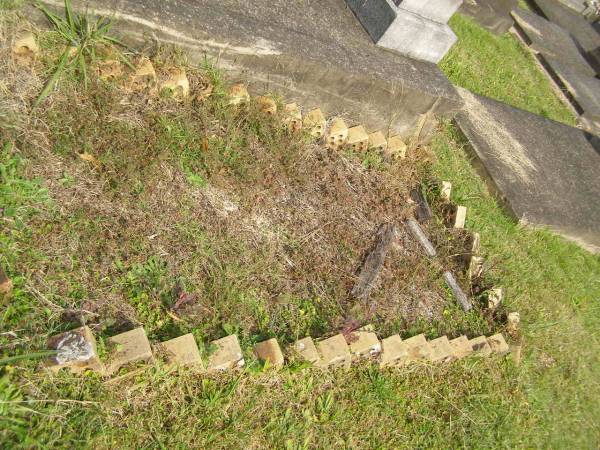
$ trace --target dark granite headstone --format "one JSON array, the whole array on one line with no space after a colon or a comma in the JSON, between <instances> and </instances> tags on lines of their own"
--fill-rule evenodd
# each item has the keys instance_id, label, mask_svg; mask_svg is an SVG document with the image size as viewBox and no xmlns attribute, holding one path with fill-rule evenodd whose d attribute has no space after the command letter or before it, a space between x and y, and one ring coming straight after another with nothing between
<instances>
[{"instance_id":1,"label":"dark granite headstone","mask_svg":"<svg viewBox=\"0 0 600 450\"><path fill-rule=\"evenodd\" d=\"M393 7L385 0L346 0L346 2L375 43L378 42L396 18L396 13Z\"/></svg>"},{"instance_id":2,"label":"dark granite headstone","mask_svg":"<svg viewBox=\"0 0 600 450\"><path fill-rule=\"evenodd\" d=\"M535 51L539 52L545 57L553 58L566 64L589 76L595 76L595 71L581 54L575 42L569 33L558 25L552 23L536 14L517 8L512 13L516 23L516 28L523 34L530 45Z\"/></svg>"},{"instance_id":3,"label":"dark granite headstone","mask_svg":"<svg viewBox=\"0 0 600 450\"><path fill-rule=\"evenodd\" d=\"M470 142L481 168L489 183L521 222L536 226L547 227L593 251L600 253L600 153L593 145L594 139L583 131L469 92L459 88L459 93L465 101L464 110L457 115L457 123Z\"/></svg>"},{"instance_id":4,"label":"dark granite headstone","mask_svg":"<svg viewBox=\"0 0 600 450\"><path fill-rule=\"evenodd\" d=\"M513 24L513 19L510 14L512 10L516 8L518 4L518 0L465 0L460 10L461 13L471 17L485 28L497 34L503 34L508 31Z\"/></svg>"}]
</instances>

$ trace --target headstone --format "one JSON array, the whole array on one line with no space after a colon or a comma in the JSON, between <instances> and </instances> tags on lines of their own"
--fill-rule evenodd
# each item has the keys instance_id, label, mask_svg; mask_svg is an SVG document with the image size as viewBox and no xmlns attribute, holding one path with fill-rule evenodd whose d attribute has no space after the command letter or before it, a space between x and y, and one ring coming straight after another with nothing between
<instances>
[{"instance_id":1,"label":"headstone","mask_svg":"<svg viewBox=\"0 0 600 450\"><path fill-rule=\"evenodd\" d=\"M345 0L375 43L380 46L421 60L438 63L448 51L456 41L456 37L446 22L459 6L462 0L405 0L394 3L390 0Z\"/></svg>"}]
</instances>

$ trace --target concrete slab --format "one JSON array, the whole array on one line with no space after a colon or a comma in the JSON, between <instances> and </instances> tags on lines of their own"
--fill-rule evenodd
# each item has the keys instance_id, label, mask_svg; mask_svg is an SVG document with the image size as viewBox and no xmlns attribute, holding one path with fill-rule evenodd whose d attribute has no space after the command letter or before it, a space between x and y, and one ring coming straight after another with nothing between
<instances>
[{"instance_id":1,"label":"concrete slab","mask_svg":"<svg viewBox=\"0 0 600 450\"><path fill-rule=\"evenodd\" d=\"M559 0L563 5L568 7L572 9L576 12L580 14L581 14L586 10L588 6L589 0Z\"/></svg>"},{"instance_id":2,"label":"concrete slab","mask_svg":"<svg viewBox=\"0 0 600 450\"><path fill-rule=\"evenodd\" d=\"M503 34L507 32L513 24L513 19L510 12L518 6L518 0L468 0L463 2L459 12L463 14L471 17L483 27L496 34Z\"/></svg>"},{"instance_id":3,"label":"concrete slab","mask_svg":"<svg viewBox=\"0 0 600 450\"><path fill-rule=\"evenodd\" d=\"M580 130L466 91L458 89L465 102L465 109L456 117L457 124L469 140L476 157L475 164L490 186L509 209L522 223L550 229L594 252L600 252L600 184L600 145L595 144L592 136Z\"/></svg>"},{"instance_id":4,"label":"concrete slab","mask_svg":"<svg viewBox=\"0 0 600 450\"><path fill-rule=\"evenodd\" d=\"M581 109L582 113L590 120L596 122L600 125L600 79L596 78L592 76L583 74L571 66L553 58L546 58L546 61L552 73L556 75L576 103L575 107Z\"/></svg>"},{"instance_id":5,"label":"concrete slab","mask_svg":"<svg viewBox=\"0 0 600 450\"><path fill-rule=\"evenodd\" d=\"M92 0L86 1L78 0L74 2L76 9L84 10L89 4L89 11L116 18L116 31L122 31L132 44L143 42L148 34L166 43L175 43L185 48L192 61L200 61L207 55L219 58L219 62L233 77L248 80L250 92L281 91L288 100L298 102L306 111L320 106L327 116L342 115L354 123L361 123L370 131L390 128L407 137L418 122L418 116L435 107L437 113L450 115L461 105L454 88L435 64L416 60L378 48L365 32L343 0L327 0L307 2L291 2L287 0L224 0L217 2L210 0L174 0L167 3L161 0ZM62 9L62 0L44 0L47 5Z\"/></svg>"},{"instance_id":6,"label":"concrete slab","mask_svg":"<svg viewBox=\"0 0 600 450\"><path fill-rule=\"evenodd\" d=\"M449 26L445 23L441 23L426 19L419 15L406 10L398 10L396 19L376 44L416 59L437 64L442 59L457 40L456 36Z\"/></svg>"},{"instance_id":7,"label":"concrete slab","mask_svg":"<svg viewBox=\"0 0 600 450\"><path fill-rule=\"evenodd\" d=\"M600 36L583 16L572 9L564 5L559 0L527 0L530 4L537 12L541 14L550 21L560 26L569 32L577 41L585 52L591 52L600 47Z\"/></svg>"},{"instance_id":8,"label":"concrete slab","mask_svg":"<svg viewBox=\"0 0 600 450\"><path fill-rule=\"evenodd\" d=\"M542 54L545 58L550 57L556 59L589 76L595 76L595 71L581 54L576 43L568 32L561 27L552 23L538 15L518 8L512 12L518 30L532 49Z\"/></svg>"},{"instance_id":9,"label":"concrete slab","mask_svg":"<svg viewBox=\"0 0 600 450\"><path fill-rule=\"evenodd\" d=\"M423 17L437 22L446 24L452 16L460 7L464 0L402 0L398 5L399 8L412 12Z\"/></svg>"}]
</instances>

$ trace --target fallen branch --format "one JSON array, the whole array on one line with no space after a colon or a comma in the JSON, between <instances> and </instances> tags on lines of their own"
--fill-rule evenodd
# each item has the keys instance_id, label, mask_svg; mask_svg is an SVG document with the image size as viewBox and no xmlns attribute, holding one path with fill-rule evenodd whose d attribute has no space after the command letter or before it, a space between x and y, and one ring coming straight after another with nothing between
<instances>
[{"instance_id":1,"label":"fallen branch","mask_svg":"<svg viewBox=\"0 0 600 450\"><path fill-rule=\"evenodd\" d=\"M351 292L352 296L363 301L367 300L376 282L383 267L386 255L390 247L397 235L397 229L395 225L391 224L382 224L378 230L376 238L376 244L365 259L357 280Z\"/></svg>"},{"instance_id":2,"label":"fallen branch","mask_svg":"<svg viewBox=\"0 0 600 450\"><path fill-rule=\"evenodd\" d=\"M435 257L437 253L433 245L427 237L418 223L413 219L411 218L406 221L406 225L413 235L419 242L424 249L428 256Z\"/></svg>"},{"instance_id":3,"label":"fallen branch","mask_svg":"<svg viewBox=\"0 0 600 450\"><path fill-rule=\"evenodd\" d=\"M443 275L447 285L453 292L455 297L465 312L469 311L474 307L464 292L460 287L457 282L454 276L451 272L445 272Z\"/></svg>"}]
</instances>

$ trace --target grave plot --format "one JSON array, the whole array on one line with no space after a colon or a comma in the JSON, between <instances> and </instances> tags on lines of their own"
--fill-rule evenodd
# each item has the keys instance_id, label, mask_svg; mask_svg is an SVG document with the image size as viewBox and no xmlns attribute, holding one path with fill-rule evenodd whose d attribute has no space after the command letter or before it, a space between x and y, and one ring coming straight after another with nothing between
<instances>
[{"instance_id":1,"label":"grave plot","mask_svg":"<svg viewBox=\"0 0 600 450\"><path fill-rule=\"evenodd\" d=\"M111 356L102 371L113 376L126 365L153 362L156 353L166 355L167 362L177 361L218 370L244 365L237 336L221 338L223 331L233 326L244 344L266 334L288 343L307 335L326 336L336 329L351 334L371 322L384 334L407 331L428 323L447 323L448 333L456 335L469 331L474 320L487 335L495 329L495 321L484 318L473 296L471 269L472 243L452 234L465 228L466 208L450 204L449 186L443 184L429 192L420 187L420 167L431 155L420 139L424 117L408 141L387 130L370 130L344 116L328 118L318 109L308 110L273 96L251 96L244 84L226 84L211 72L185 64L178 55L159 50L150 57L137 56L130 67L111 56L110 71L105 61L91 67L92 91L80 90L70 78L60 81L68 85L35 100L40 127L27 136L14 137L20 153L29 160L31 176L43 180L50 204L61 205L38 219L44 224L26 237L43 258L18 269L37 283L42 283L56 309L72 311L56 324L84 323L102 335L102 350ZM183 350L192 331L223 350L202 364L195 350ZM49 56L41 53L10 67L7 83L14 84L23 70L37 71ZM100 367L95 349L82 342L74 360ZM256 354L281 366L281 356L273 343L256 349ZM441 197L443 216L436 220L426 203L431 196ZM337 362L339 355L321 340L317 351ZM64 257L77 258L77 271L64 271ZM34 100L35 88L24 85L24 98ZM52 345L65 355L65 337ZM429 236L441 246L421 248ZM351 345L351 352L361 355L367 350ZM149 342L163 342L154 351ZM60 364L71 364L63 354ZM412 218L416 209L421 225ZM70 225L53 228L57 222Z\"/></svg>"}]
</instances>

